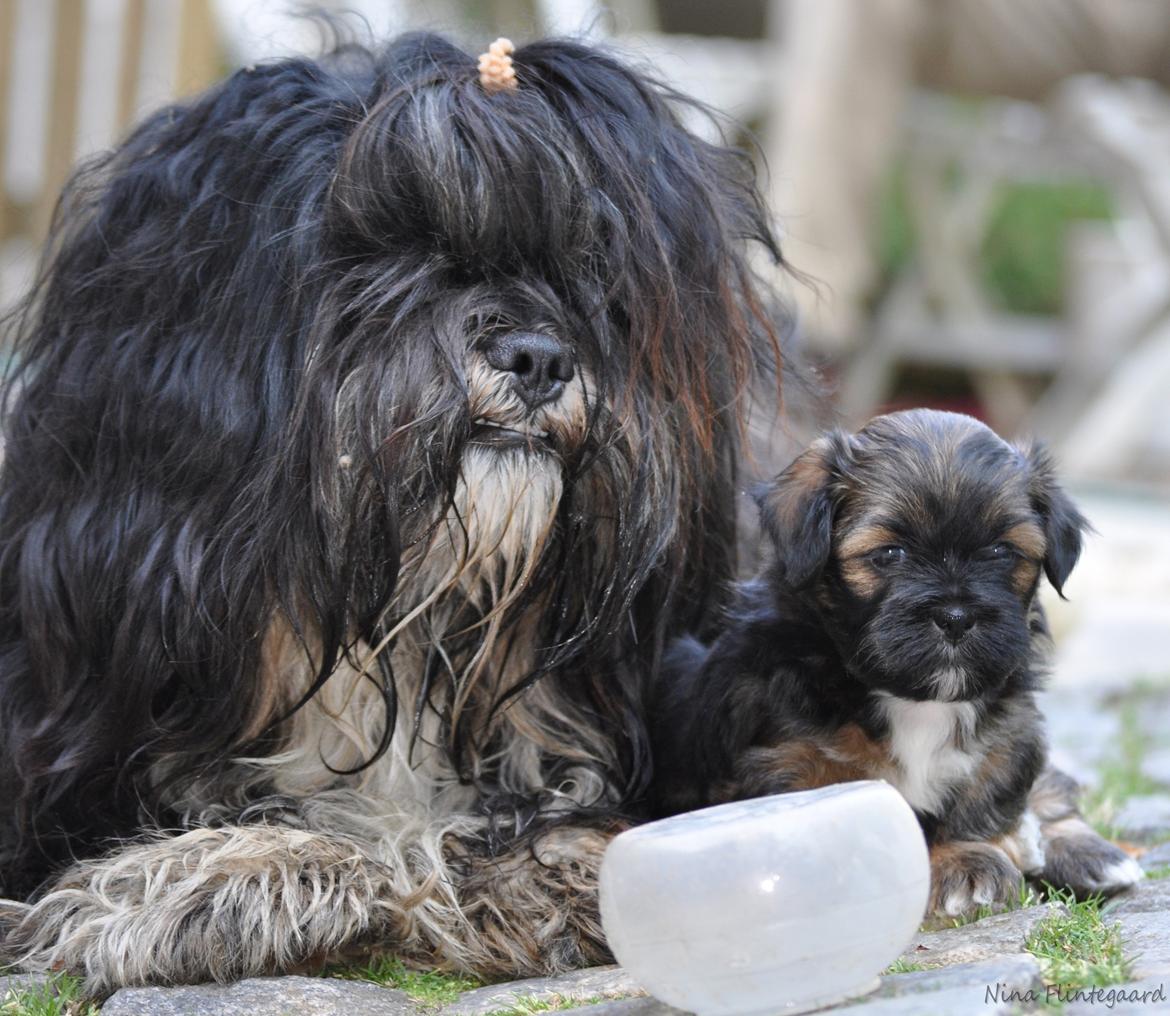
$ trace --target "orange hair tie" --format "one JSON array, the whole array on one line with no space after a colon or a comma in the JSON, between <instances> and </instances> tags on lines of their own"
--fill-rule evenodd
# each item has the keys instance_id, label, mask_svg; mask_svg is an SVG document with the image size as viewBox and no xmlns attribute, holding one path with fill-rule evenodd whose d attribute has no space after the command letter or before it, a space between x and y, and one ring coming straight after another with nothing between
<instances>
[{"instance_id":1,"label":"orange hair tie","mask_svg":"<svg viewBox=\"0 0 1170 1016\"><path fill-rule=\"evenodd\" d=\"M513 90L518 86L512 56L515 47L509 39L500 37L489 46L488 51L481 55L478 60L479 77L481 85L488 94L508 90Z\"/></svg>"}]
</instances>

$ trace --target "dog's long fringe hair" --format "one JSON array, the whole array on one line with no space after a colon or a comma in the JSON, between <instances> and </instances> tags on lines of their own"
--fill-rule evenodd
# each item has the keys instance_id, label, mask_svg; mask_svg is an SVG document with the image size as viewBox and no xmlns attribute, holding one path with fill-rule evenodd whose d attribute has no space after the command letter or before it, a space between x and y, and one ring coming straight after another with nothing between
<instances>
[{"instance_id":1,"label":"dog's long fringe hair","mask_svg":"<svg viewBox=\"0 0 1170 1016\"><path fill-rule=\"evenodd\" d=\"M781 259L745 155L700 141L679 124L679 97L598 50L567 41L536 42L515 52L520 88L491 96L478 85L475 58L435 35L412 34L377 52L347 44L321 60L295 59L240 71L199 98L152 115L116 150L79 170L60 201L40 282L9 330L16 365L9 380L0 509L0 890L26 896L56 867L143 829L190 821L183 786L213 787L201 804L230 797L230 759L278 755L300 710L342 669L373 685L386 710L369 754L348 766L326 758L338 783L385 751L406 709L416 739L430 714L453 772L503 839L537 823L545 801L520 799L496 767L516 730L494 722L539 686L559 704L534 721L552 747L542 779L555 784L563 767L593 766L609 795L577 811L635 815L652 774L640 697L669 637L684 629L701 631L733 574L736 456L752 387L779 385L778 311L748 263L753 241L777 264ZM458 507L475 412L467 352L492 328L536 323L568 339L589 383L581 440L561 457L561 496L545 533L470 593L469 568L489 555L465 537L457 564L436 566L435 548L452 528L473 526ZM274 630L294 649L303 679L287 688L268 657ZM410 624L419 672L395 673L396 648Z\"/></svg>"}]
</instances>

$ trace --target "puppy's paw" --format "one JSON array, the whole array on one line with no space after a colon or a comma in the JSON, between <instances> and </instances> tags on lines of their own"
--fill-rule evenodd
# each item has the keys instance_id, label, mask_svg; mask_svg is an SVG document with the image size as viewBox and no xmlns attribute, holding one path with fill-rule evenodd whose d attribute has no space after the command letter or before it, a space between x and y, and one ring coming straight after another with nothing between
<instances>
[{"instance_id":1,"label":"puppy's paw","mask_svg":"<svg viewBox=\"0 0 1170 1016\"><path fill-rule=\"evenodd\" d=\"M931 849L931 866L932 870L930 908L932 912L950 917L969 915L980 907L1007 903L1018 895L1024 877L1003 849L990 843L969 841L940 844Z\"/></svg>"},{"instance_id":2,"label":"puppy's paw","mask_svg":"<svg viewBox=\"0 0 1170 1016\"><path fill-rule=\"evenodd\" d=\"M1069 889L1079 896L1097 894L1111 895L1131 887L1145 877L1141 866L1117 846L1102 837L1080 817L1072 817L1043 825L1041 829L1045 855L1045 863L1041 877L1055 887Z\"/></svg>"}]
</instances>

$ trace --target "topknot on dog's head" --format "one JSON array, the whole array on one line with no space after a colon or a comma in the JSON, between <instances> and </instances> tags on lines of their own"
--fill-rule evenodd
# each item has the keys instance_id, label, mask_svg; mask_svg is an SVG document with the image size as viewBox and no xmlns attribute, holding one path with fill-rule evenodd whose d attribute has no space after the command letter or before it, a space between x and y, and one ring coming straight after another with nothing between
<instances>
[{"instance_id":1,"label":"topknot on dog's head","mask_svg":"<svg viewBox=\"0 0 1170 1016\"><path fill-rule=\"evenodd\" d=\"M514 46L509 39L501 37L491 44L486 52L479 56L478 65L481 86L490 93L515 89L517 84L514 62L511 55L514 51Z\"/></svg>"}]
</instances>

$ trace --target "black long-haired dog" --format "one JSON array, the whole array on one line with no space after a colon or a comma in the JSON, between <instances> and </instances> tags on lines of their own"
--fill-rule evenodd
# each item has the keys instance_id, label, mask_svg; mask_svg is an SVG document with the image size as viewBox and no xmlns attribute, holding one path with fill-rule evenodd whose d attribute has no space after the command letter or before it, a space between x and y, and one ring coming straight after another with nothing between
<instances>
[{"instance_id":1,"label":"black long-haired dog","mask_svg":"<svg viewBox=\"0 0 1170 1016\"><path fill-rule=\"evenodd\" d=\"M856 434L832 433L815 444L758 495L762 519L776 552L762 576L745 584L720 636L710 648L683 638L672 648L654 715L654 749L663 776L656 788L662 810L864 779L885 779L899 789L918 815L932 852L932 908L952 916L1013 898L1025 873L1081 891L1117 891L1142 877L1138 864L1098 835L1075 813L1076 789L1057 773L1043 772L1046 745L1033 694L1040 682L1049 639L1037 592L1042 572L1059 592L1079 556L1085 520L1058 485L1042 448L1015 449L969 416L918 410L877 417Z\"/></svg>"},{"instance_id":2,"label":"black long-haired dog","mask_svg":"<svg viewBox=\"0 0 1170 1016\"><path fill-rule=\"evenodd\" d=\"M607 838L645 794L651 773L641 696L670 637L705 622L732 574L736 453L750 386L774 386L779 363L774 301L749 268L748 247L780 261L748 159L689 134L676 113L681 99L602 52L566 41L537 42L514 53L514 87L485 88L473 57L434 35L407 35L379 53L348 45L319 61L296 59L241 71L199 98L154 114L120 148L79 172L62 198L41 283L17 323L0 489L0 887L0 957L28 968L82 971L95 994L123 984L223 979L282 969L349 948L389 948L405 959L494 974L529 974L607 957L596 913L595 874Z\"/></svg>"}]
</instances>

